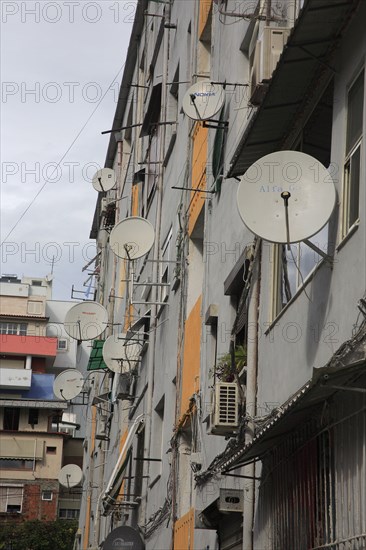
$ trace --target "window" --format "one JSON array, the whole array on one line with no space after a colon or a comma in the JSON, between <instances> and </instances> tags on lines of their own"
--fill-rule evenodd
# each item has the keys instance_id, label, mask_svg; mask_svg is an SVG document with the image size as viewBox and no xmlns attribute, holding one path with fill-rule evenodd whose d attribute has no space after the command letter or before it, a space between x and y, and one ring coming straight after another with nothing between
<instances>
[{"instance_id":1,"label":"window","mask_svg":"<svg viewBox=\"0 0 366 550\"><path fill-rule=\"evenodd\" d=\"M68 340L64 338L59 338L58 341L57 346L57 350L60 351L67 351L68 347Z\"/></svg>"},{"instance_id":2,"label":"window","mask_svg":"<svg viewBox=\"0 0 366 550\"><path fill-rule=\"evenodd\" d=\"M37 315L42 314L43 306L43 302L39 301L35 301L30 300L28 303L27 310L28 314L35 314Z\"/></svg>"},{"instance_id":3,"label":"window","mask_svg":"<svg viewBox=\"0 0 366 550\"><path fill-rule=\"evenodd\" d=\"M21 513L22 509L23 491L23 485L0 485L0 513Z\"/></svg>"},{"instance_id":4,"label":"window","mask_svg":"<svg viewBox=\"0 0 366 550\"><path fill-rule=\"evenodd\" d=\"M348 93L347 108L347 120L346 153L343 178L343 200L342 223L342 239L346 236L351 227L355 225L359 218L359 200L360 180L361 158L361 148L363 129L364 79L364 69L350 88Z\"/></svg>"},{"instance_id":5,"label":"window","mask_svg":"<svg viewBox=\"0 0 366 550\"><path fill-rule=\"evenodd\" d=\"M53 499L53 495L52 491L48 490L44 490L43 492L42 490L42 500L45 501L52 501Z\"/></svg>"},{"instance_id":6,"label":"window","mask_svg":"<svg viewBox=\"0 0 366 550\"><path fill-rule=\"evenodd\" d=\"M32 427L35 425L37 425L39 421L39 409L29 409L28 414L28 424L32 425Z\"/></svg>"},{"instance_id":7,"label":"window","mask_svg":"<svg viewBox=\"0 0 366 550\"><path fill-rule=\"evenodd\" d=\"M292 298L310 274L322 260L322 256L302 242L291 245L291 250L287 250L287 245L273 245L272 254L273 278L272 309L269 320L273 321L280 312ZM334 179L337 173L335 165L331 165L331 150L334 96L334 80L332 79L329 83L306 123L302 128L294 149L310 155L329 169L330 173ZM309 240L324 253L328 253L329 244L328 239L328 224Z\"/></svg>"},{"instance_id":8,"label":"window","mask_svg":"<svg viewBox=\"0 0 366 550\"><path fill-rule=\"evenodd\" d=\"M160 274L160 284L168 284L170 279L170 269L171 251L172 231L171 227L162 246L161 253ZM167 286L162 286L160 295L161 297L161 302L167 301L169 292Z\"/></svg>"},{"instance_id":9,"label":"window","mask_svg":"<svg viewBox=\"0 0 366 550\"><path fill-rule=\"evenodd\" d=\"M290 245L291 250L287 250L287 245L274 245L273 250L273 262L272 262L274 274L273 279L273 293L272 320L276 317L302 286L307 278L311 273L323 259L322 256L302 242ZM328 239L328 223L318 234L308 240L325 253L327 253Z\"/></svg>"},{"instance_id":10,"label":"window","mask_svg":"<svg viewBox=\"0 0 366 550\"><path fill-rule=\"evenodd\" d=\"M19 426L20 410L19 408L15 408L5 407L4 410L3 429L6 430L12 430L16 431L19 430Z\"/></svg>"},{"instance_id":11,"label":"window","mask_svg":"<svg viewBox=\"0 0 366 550\"><path fill-rule=\"evenodd\" d=\"M47 454L51 454L55 455L57 452L57 448L54 446L46 446L46 452Z\"/></svg>"},{"instance_id":12,"label":"window","mask_svg":"<svg viewBox=\"0 0 366 550\"><path fill-rule=\"evenodd\" d=\"M59 518L62 519L78 519L79 517L80 511L77 509L66 509L60 508L59 513Z\"/></svg>"},{"instance_id":13,"label":"window","mask_svg":"<svg viewBox=\"0 0 366 550\"><path fill-rule=\"evenodd\" d=\"M27 334L27 323L19 323L3 322L1 323L0 324L0 334L15 335L21 335L23 336Z\"/></svg>"},{"instance_id":14,"label":"window","mask_svg":"<svg viewBox=\"0 0 366 550\"><path fill-rule=\"evenodd\" d=\"M33 461L31 460L13 459L0 459L0 470L4 469L9 470L22 469L31 470L33 466Z\"/></svg>"},{"instance_id":15,"label":"window","mask_svg":"<svg viewBox=\"0 0 366 550\"><path fill-rule=\"evenodd\" d=\"M154 458L150 465L150 488L153 486L161 475L162 471L163 440L164 413L165 405L165 395L160 400L158 404L155 409L155 413L153 416L153 431L154 435L152 447L152 458Z\"/></svg>"}]
</instances>

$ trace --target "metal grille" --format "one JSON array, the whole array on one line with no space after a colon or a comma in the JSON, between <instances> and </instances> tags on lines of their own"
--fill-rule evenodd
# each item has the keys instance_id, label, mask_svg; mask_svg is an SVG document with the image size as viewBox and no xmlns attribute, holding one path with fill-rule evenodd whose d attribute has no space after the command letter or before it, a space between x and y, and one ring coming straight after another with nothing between
<instances>
[{"instance_id":1,"label":"metal grille","mask_svg":"<svg viewBox=\"0 0 366 550\"><path fill-rule=\"evenodd\" d=\"M344 394L332 403L324 403L305 425L293 432L263 461L262 482L259 493L257 534L263 547L267 549L316 550L324 549L337 550L360 550L366 547L366 395L353 394Z\"/></svg>"}]
</instances>

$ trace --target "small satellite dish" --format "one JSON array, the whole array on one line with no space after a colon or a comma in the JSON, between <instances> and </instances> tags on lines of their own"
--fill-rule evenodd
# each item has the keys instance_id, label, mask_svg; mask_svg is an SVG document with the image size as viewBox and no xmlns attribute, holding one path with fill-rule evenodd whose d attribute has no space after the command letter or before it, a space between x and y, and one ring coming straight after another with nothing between
<instances>
[{"instance_id":1,"label":"small satellite dish","mask_svg":"<svg viewBox=\"0 0 366 550\"><path fill-rule=\"evenodd\" d=\"M71 488L75 487L81 483L83 478L83 473L81 469L78 465L73 464L69 464L60 469L58 480L62 486L67 488Z\"/></svg>"},{"instance_id":2,"label":"small satellite dish","mask_svg":"<svg viewBox=\"0 0 366 550\"><path fill-rule=\"evenodd\" d=\"M55 379L53 385L53 391L55 396L59 399L68 401L74 398L79 395L82 390L84 384L84 380L82 374L78 371L74 369L67 369L59 374Z\"/></svg>"},{"instance_id":3,"label":"small satellite dish","mask_svg":"<svg viewBox=\"0 0 366 550\"><path fill-rule=\"evenodd\" d=\"M108 368L112 371L118 373L124 373L130 371L130 362L135 362L139 361L140 347L135 341L126 339L126 334L123 333L118 335L113 335L107 338L102 348L103 359Z\"/></svg>"},{"instance_id":4,"label":"small satellite dish","mask_svg":"<svg viewBox=\"0 0 366 550\"><path fill-rule=\"evenodd\" d=\"M224 103L225 97L225 93L224 89L221 85L213 84L208 81L199 81L188 89L183 98L182 106L185 113L188 117L194 120L206 120L211 118L220 111Z\"/></svg>"},{"instance_id":5,"label":"small satellite dish","mask_svg":"<svg viewBox=\"0 0 366 550\"><path fill-rule=\"evenodd\" d=\"M240 215L244 223L250 231L268 241L276 243L293 243L305 240L319 232L328 221L334 209L336 198L336 191L330 174L321 162L311 156L297 151L280 151L264 156L252 165L242 177L237 194L237 203Z\"/></svg>"},{"instance_id":6,"label":"small satellite dish","mask_svg":"<svg viewBox=\"0 0 366 550\"><path fill-rule=\"evenodd\" d=\"M94 339L101 335L107 326L108 320L108 314L106 309L99 303L90 301L86 301L74 305L67 313L65 317L64 328L68 335L77 340L81 341Z\"/></svg>"},{"instance_id":7,"label":"small satellite dish","mask_svg":"<svg viewBox=\"0 0 366 550\"><path fill-rule=\"evenodd\" d=\"M104 168L98 171L97 171L92 180L92 184L95 190L99 192L105 192L111 190L115 186L116 182L116 175L114 170L109 168Z\"/></svg>"},{"instance_id":8,"label":"small satellite dish","mask_svg":"<svg viewBox=\"0 0 366 550\"><path fill-rule=\"evenodd\" d=\"M144 218L138 217L130 217L123 220L116 225L111 232L110 237L110 246L113 252L119 257L125 259L133 260L141 257L148 253L152 247L154 242L155 236L154 228L150 222Z\"/></svg>"}]
</instances>

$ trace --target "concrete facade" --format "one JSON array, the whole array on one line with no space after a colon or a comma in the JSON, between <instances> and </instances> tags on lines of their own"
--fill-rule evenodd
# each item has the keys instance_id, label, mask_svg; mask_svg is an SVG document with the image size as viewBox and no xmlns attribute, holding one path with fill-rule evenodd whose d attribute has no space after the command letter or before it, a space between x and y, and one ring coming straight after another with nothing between
<instances>
[{"instance_id":1,"label":"concrete facade","mask_svg":"<svg viewBox=\"0 0 366 550\"><path fill-rule=\"evenodd\" d=\"M79 345L66 334L63 325L66 313L72 304L68 302L52 301L52 275L45 278L6 276L1 277L0 300L1 304L0 325L1 330L0 343L1 354L0 375L0 518L0 522L32 520L52 521L58 518L75 519L79 513L81 496L80 488L72 493L60 485L58 479L61 468L68 464L82 465L82 438L85 433L86 414L85 406L58 400L53 393L53 383L57 375L67 368L76 368L85 372L89 353L84 344Z\"/></svg>"},{"instance_id":2,"label":"concrete facade","mask_svg":"<svg viewBox=\"0 0 366 550\"><path fill-rule=\"evenodd\" d=\"M96 300L107 308L110 322L102 337L119 336L140 346L139 362L123 362L122 372L95 372L90 381L87 435L84 446L84 493L76 548L97 550L116 527L129 525L139 532L147 549L277 549L363 548L365 544L365 345L366 215L364 135L365 127L365 3L357 0L342 3L323 0L242 3L201 0L166 4L140 0L138 4L105 166L116 170L117 188L99 194L91 233L100 251L95 268ZM328 168L338 194L335 208L325 228L312 238L315 250L305 243L290 245L269 243L252 234L241 221L236 204L238 180L260 157L280 149L306 152ZM114 225L131 216L147 218L155 229L153 248L134 263L115 255L108 243ZM200 80L224 84L225 104L211 122L191 121L182 109L182 99L191 85ZM270 75L265 67L265 55L270 61Z\"/></svg>"}]
</instances>

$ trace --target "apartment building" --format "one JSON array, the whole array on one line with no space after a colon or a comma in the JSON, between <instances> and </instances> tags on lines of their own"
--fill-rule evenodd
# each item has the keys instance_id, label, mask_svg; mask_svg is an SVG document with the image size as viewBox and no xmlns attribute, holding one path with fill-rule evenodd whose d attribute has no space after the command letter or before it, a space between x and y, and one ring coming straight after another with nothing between
<instances>
[{"instance_id":1,"label":"apartment building","mask_svg":"<svg viewBox=\"0 0 366 550\"><path fill-rule=\"evenodd\" d=\"M80 488L72 491L60 485L58 479L61 468L68 464L82 465L82 446L86 420L85 407L58 400L53 393L53 383L58 374L68 368L85 368L89 350L79 350L77 344L69 338L63 327L64 316L71 306L70 302L52 301L52 275L42 278L18 277L14 275L3 275L0 280L0 332L1 336L0 381L0 521L74 519L79 516L81 493Z\"/></svg>"},{"instance_id":2,"label":"apartment building","mask_svg":"<svg viewBox=\"0 0 366 550\"><path fill-rule=\"evenodd\" d=\"M118 183L110 191L99 193L91 233L99 248L95 268L97 301L107 308L110 319L102 340L93 342L96 355L108 337L139 346L139 361L125 362L120 372L100 364L92 379L89 396L90 412L84 455L84 492L77 545L82 550L123 546L183 550L364 548L366 543L365 375L365 277L365 102L366 4L361 0L324 0L247 2L200 0L164 2L138 1L117 108L111 128L105 166L114 169ZM337 192L336 208L322 230L304 243L274 244L250 232L239 217L236 192L242 175L263 156L282 149L306 153L326 167ZM129 217L147 219L155 230L152 248L135 261L114 253L109 243L114 226ZM186 92L199 80L224 87L225 101L220 111L210 120L190 120L182 106Z\"/></svg>"}]
</instances>

